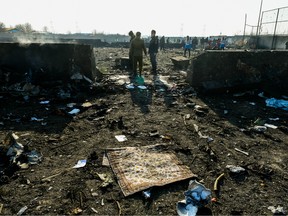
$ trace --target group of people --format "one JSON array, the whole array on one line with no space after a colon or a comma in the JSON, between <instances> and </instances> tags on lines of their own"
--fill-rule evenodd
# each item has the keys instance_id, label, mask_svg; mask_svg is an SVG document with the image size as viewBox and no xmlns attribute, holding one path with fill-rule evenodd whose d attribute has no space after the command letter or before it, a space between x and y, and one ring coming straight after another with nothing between
<instances>
[{"instance_id":1,"label":"group of people","mask_svg":"<svg viewBox=\"0 0 288 216\"><path fill-rule=\"evenodd\" d=\"M218 37L216 38L211 36L208 38L209 37L205 38L203 36L200 40L200 48L204 50L204 49L219 50L224 50L227 42L225 37ZM192 38L188 36L186 36L186 38L182 41L184 52L184 56L187 57L187 51L189 58L191 55L191 50L195 51L197 44L198 46L198 41L197 37Z\"/></svg>"},{"instance_id":2,"label":"group of people","mask_svg":"<svg viewBox=\"0 0 288 216\"><path fill-rule=\"evenodd\" d=\"M226 45L226 38L224 37L214 37L214 39L211 35L208 40L208 45L207 49L218 50L224 50Z\"/></svg>"},{"instance_id":3,"label":"group of people","mask_svg":"<svg viewBox=\"0 0 288 216\"><path fill-rule=\"evenodd\" d=\"M138 75L137 71L139 71L139 75L142 76L143 64L143 55L144 53L146 57L147 56L147 52L149 55L152 68L152 72L155 76L157 72L157 55L159 47L159 40L155 30L151 30L151 38L149 42L148 52L147 51L144 40L141 37L141 32L137 32L134 35L133 30L129 32L130 39L129 58L132 67L133 73L134 78Z\"/></svg>"}]
</instances>

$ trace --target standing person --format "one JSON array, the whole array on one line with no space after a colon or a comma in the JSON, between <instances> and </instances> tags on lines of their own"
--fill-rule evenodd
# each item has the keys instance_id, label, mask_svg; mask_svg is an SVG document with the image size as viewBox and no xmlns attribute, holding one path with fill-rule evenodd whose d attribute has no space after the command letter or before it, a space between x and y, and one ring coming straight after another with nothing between
<instances>
[{"instance_id":1,"label":"standing person","mask_svg":"<svg viewBox=\"0 0 288 216\"><path fill-rule=\"evenodd\" d=\"M130 30L128 34L130 37L129 52L129 63L130 69L133 69L133 58L131 52L131 43L132 41L135 37L135 35L132 30L131 31Z\"/></svg>"},{"instance_id":2,"label":"standing person","mask_svg":"<svg viewBox=\"0 0 288 216\"><path fill-rule=\"evenodd\" d=\"M287 50L288 48L288 40L285 44L286 48Z\"/></svg>"},{"instance_id":3,"label":"standing person","mask_svg":"<svg viewBox=\"0 0 288 216\"><path fill-rule=\"evenodd\" d=\"M163 50L164 52L165 48L165 38L163 35L160 39L160 51Z\"/></svg>"},{"instance_id":4,"label":"standing person","mask_svg":"<svg viewBox=\"0 0 288 216\"><path fill-rule=\"evenodd\" d=\"M156 32L157 31L153 30L151 32L151 40L150 40L148 52L149 54L152 67L152 71L155 75L157 71L157 61L156 56L158 52L159 45L158 36L156 36Z\"/></svg>"},{"instance_id":5,"label":"standing person","mask_svg":"<svg viewBox=\"0 0 288 216\"><path fill-rule=\"evenodd\" d=\"M203 36L200 40L201 49L204 50L204 49L205 45L204 47L205 39Z\"/></svg>"},{"instance_id":6,"label":"standing person","mask_svg":"<svg viewBox=\"0 0 288 216\"><path fill-rule=\"evenodd\" d=\"M222 39L220 43L220 50L224 50L226 45L226 40L223 36Z\"/></svg>"},{"instance_id":7,"label":"standing person","mask_svg":"<svg viewBox=\"0 0 288 216\"><path fill-rule=\"evenodd\" d=\"M184 42L184 55L186 58L186 54L187 50L190 58L191 55L191 50L192 46L191 42L192 44L190 37L188 36L186 36L186 38Z\"/></svg>"},{"instance_id":8,"label":"standing person","mask_svg":"<svg viewBox=\"0 0 288 216\"><path fill-rule=\"evenodd\" d=\"M141 37L141 33L137 31L135 39L132 40L131 45L131 52L133 59L133 68L134 76L137 76L137 63L139 67L139 74L141 77L143 65L143 51L146 56L147 56L147 52L144 41Z\"/></svg>"},{"instance_id":9,"label":"standing person","mask_svg":"<svg viewBox=\"0 0 288 216\"><path fill-rule=\"evenodd\" d=\"M195 51L196 47L198 44L198 40L196 36L192 39L192 50Z\"/></svg>"},{"instance_id":10,"label":"standing person","mask_svg":"<svg viewBox=\"0 0 288 216\"><path fill-rule=\"evenodd\" d=\"M166 40L166 44L169 44L170 42L169 36Z\"/></svg>"}]
</instances>

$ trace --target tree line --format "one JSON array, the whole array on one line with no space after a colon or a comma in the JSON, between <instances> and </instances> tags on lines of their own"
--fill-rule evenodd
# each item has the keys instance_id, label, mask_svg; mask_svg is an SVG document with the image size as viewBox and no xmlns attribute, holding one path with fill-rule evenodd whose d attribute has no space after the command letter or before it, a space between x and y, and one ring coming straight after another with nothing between
<instances>
[{"instance_id":1,"label":"tree line","mask_svg":"<svg viewBox=\"0 0 288 216\"><path fill-rule=\"evenodd\" d=\"M23 24L18 24L13 27L13 26L8 27L11 29L15 28L14 29L20 30L18 31L25 33L30 33L34 32L34 30L31 24L29 23L25 23ZM2 22L0 22L0 32L2 32L6 30L7 29L5 24ZM45 30L48 31L48 29L49 28L45 27L43 29L44 32Z\"/></svg>"}]
</instances>

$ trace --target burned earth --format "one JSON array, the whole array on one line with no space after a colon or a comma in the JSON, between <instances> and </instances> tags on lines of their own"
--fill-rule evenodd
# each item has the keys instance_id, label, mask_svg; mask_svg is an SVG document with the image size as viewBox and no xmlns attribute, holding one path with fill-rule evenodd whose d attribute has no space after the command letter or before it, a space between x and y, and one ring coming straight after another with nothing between
<instances>
[{"instance_id":1,"label":"burned earth","mask_svg":"<svg viewBox=\"0 0 288 216\"><path fill-rule=\"evenodd\" d=\"M18 88L9 86L1 90L0 129L1 146L0 151L0 214L7 215L75 215L177 215L177 203L184 199L191 180L195 180L211 191L211 196L205 204L199 205L197 215L270 215L287 213L288 158L287 154L288 144L287 110L267 106L265 100L274 96L260 88L238 91L229 90L220 92L199 92L191 87L185 80L188 70L176 68L171 61L171 57L179 56L183 54L181 49L171 49L158 53L159 76L153 76L150 72L151 67L148 58L144 58L144 86L130 85L129 71L116 64L118 59L129 54L127 48L94 48L97 67L104 76L88 87L76 82L66 84L56 83L50 88L38 86L35 94L35 88L19 83ZM152 181L143 186L141 179L148 178Z\"/></svg>"}]
</instances>

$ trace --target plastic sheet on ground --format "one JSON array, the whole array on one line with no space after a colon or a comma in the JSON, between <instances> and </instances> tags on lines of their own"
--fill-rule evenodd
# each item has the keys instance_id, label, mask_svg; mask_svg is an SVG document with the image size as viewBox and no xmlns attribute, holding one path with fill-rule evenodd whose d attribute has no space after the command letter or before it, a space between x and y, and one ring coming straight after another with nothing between
<instances>
[{"instance_id":1,"label":"plastic sheet on ground","mask_svg":"<svg viewBox=\"0 0 288 216\"><path fill-rule=\"evenodd\" d=\"M178 159L174 153L166 150L167 146L158 144L158 145L135 147L130 147L107 149L107 155L112 169L117 177L119 185L124 195L127 196L154 186L162 186L174 182L190 178L195 176L188 167L182 164Z\"/></svg>"},{"instance_id":2,"label":"plastic sheet on ground","mask_svg":"<svg viewBox=\"0 0 288 216\"><path fill-rule=\"evenodd\" d=\"M273 98L269 98L271 99L266 99L266 106L277 108L280 108L284 110L288 111L288 101L286 100L277 99Z\"/></svg>"}]
</instances>

